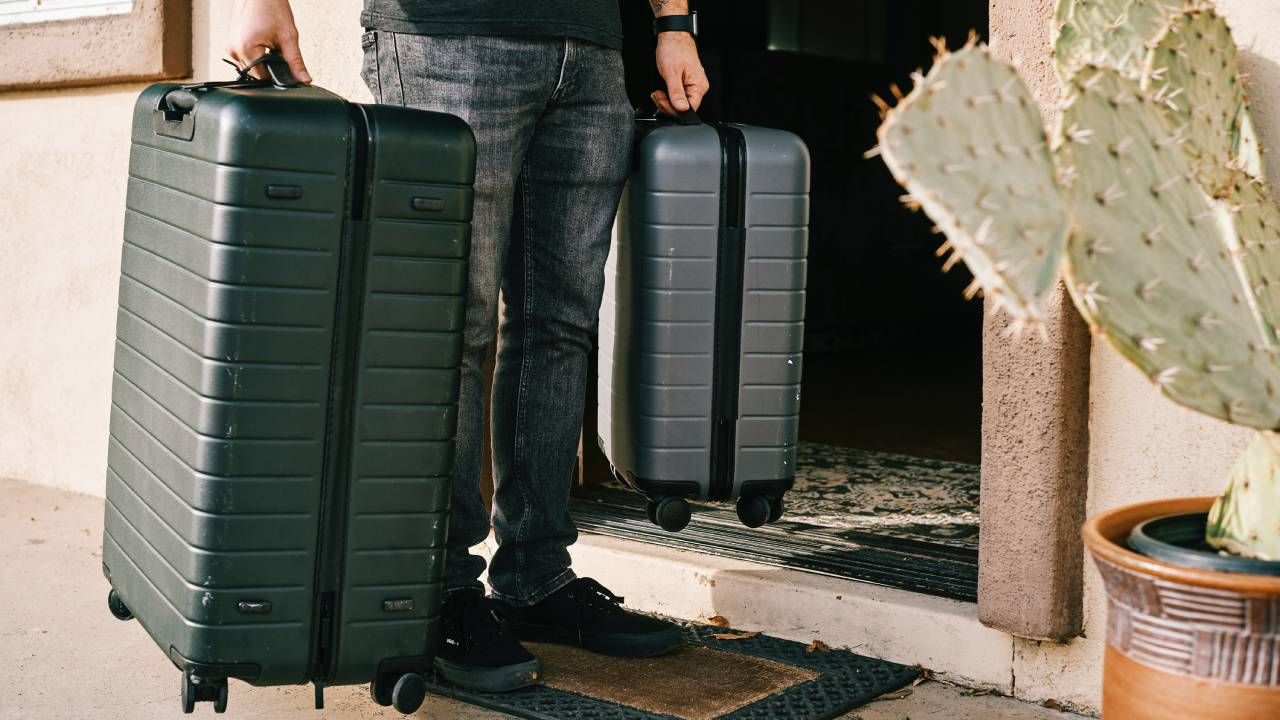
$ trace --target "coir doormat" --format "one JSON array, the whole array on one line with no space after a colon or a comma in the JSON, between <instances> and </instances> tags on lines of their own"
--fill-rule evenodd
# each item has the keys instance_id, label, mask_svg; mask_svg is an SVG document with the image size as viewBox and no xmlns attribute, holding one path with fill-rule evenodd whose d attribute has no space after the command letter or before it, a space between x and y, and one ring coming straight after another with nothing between
<instances>
[{"instance_id":1,"label":"coir doormat","mask_svg":"<svg viewBox=\"0 0 1280 720\"><path fill-rule=\"evenodd\" d=\"M530 649L544 661L543 684L523 690L500 694L474 693L439 682L431 687L433 692L518 717L540 720L587 718L594 720L814 720L834 718L885 693L901 688L917 677L917 669L858 655L848 651L819 649L773 637L705 626L686 627L686 646L669 656L647 659L622 659L602 657L579 649L548 645L530 645Z\"/></svg>"}]
</instances>

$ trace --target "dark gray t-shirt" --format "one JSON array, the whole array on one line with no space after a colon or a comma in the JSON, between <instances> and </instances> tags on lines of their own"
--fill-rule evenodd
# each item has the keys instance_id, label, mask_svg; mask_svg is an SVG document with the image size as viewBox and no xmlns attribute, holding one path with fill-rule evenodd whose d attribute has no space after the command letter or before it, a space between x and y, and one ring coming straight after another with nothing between
<instances>
[{"instance_id":1,"label":"dark gray t-shirt","mask_svg":"<svg viewBox=\"0 0 1280 720\"><path fill-rule=\"evenodd\" d=\"M534 35L539 36L572 37L619 49L622 45L622 31L618 0L365 0L361 19L364 27L395 32L422 34Z\"/></svg>"}]
</instances>

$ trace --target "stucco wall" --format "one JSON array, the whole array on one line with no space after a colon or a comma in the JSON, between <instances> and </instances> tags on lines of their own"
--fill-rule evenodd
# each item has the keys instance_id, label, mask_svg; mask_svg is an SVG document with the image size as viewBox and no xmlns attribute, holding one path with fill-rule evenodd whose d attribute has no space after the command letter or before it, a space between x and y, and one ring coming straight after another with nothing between
<instances>
[{"instance_id":1,"label":"stucco wall","mask_svg":"<svg viewBox=\"0 0 1280 720\"><path fill-rule=\"evenodd\" d=\"M0 94L0 199L0 392L0 476L96 494L103 492L112 351L131 108L140 85L114 85L99 88ZM359 0L310 0L297 4L304 56L316 82L355 100L366 101L369 96L358 76L360 53ZM231 3L218 0L193 1L193 69L197 79L229 79L231 70L220 62Z\"/></svg>"},{"instance_id":2,"label":"stucco wall","mask_svg":"<svg viewBox=\"0 0 1280 720\"><path fill-rule=\"evenodd\" d=\"M1095 343L1091 356L1089 478L1087 510L1090 514L1130 502L1180 495L1216 494L1224 483L1229 465L1248 440L1249 433L1183 409L1163 399L1143 376L1102 343ZM1051 698L1084 708L1097 708L1100 698L1100 666L1105 630L1105 598L1095 569L1087 562L1084 593L1085 635L1066 645L1014 640L1013 683L1017 696L1037 701ZM1280 40L1270 31L1280 25L1280 5L1270 0L1218 0L1217 4L1230 22L1242 51L1241 60L1254 106L1254 113L1266 147L1280 147ZM1039 93L1054 92L1047 63L1049 51L1033 36L1016 33L1004 37L1006 53L1023 59L1023 69ZM993 3L992 32L1024 23L1017 16L1037 12L1047 23L1055 3L1050 0L1004 0ZM1280 179L1274 155L1270 166L1273 183Z\"/></svg>"}]
</instances>

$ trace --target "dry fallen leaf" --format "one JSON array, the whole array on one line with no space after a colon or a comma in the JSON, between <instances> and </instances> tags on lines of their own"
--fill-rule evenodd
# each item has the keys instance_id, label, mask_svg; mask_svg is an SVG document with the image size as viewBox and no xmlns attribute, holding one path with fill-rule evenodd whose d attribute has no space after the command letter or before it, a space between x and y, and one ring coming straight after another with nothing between
<instances>
[{"instance_id":1,"label":"dry fallen leaf","mask_svg":"<svg viewBox=\"0 0 1280 720\"><path fill-rule=\"evenodd\" d=\"M708 625L725 628L729 627L729 621L723 615L716 615L711 617L707 621Z\"/></svg>"},{"instance_id":2,"label":"dry fallen leaf","mask_svg":"<svg viewBox=\"0 0 1280 720\"><path fill-rule=\"evenodd\" d=\"M826 652L830 650L830 647L823 641L815 639L805 647L805 653L822 652Z\"/></svg>"},{"instance_id":3,"label":"dry fallen leaf","mask_svg":"<svg viewBox=\"0 0 1280 720\"><path fill-rule=\"evenodd\" d=\"M881 695L876 698L877 701L886 700L899 700L904 699L912 695L913 691L909 688L905 688L901 690L887 693Z\"/></svg>"},{"instance_id":4,"label":"dry fallen leaf","mask_svg":"<svg viewBox=\"0 0 1280 720\"><path fill-rule=\"evenodd\" d=\"M1042 705L1046 708L1054 710L1062 711L1063 708L1060 702L1054 699L1050 698L1043 701Z\"/></svg>"},{"instance_id":5,"label":"dry fallen leaf","mask_svg":"<svg viewBox=\"0 0 1280 720\"><path fill-rule=\"evenodd\" d=\"M994 694L993 688L972 688L970 689L965 689L961 691L961 696L972 697L986 696Z\"/></svg>"},{"instance_id":6,"label":"dry fallen leaf","mask_svg":"<svg viewBox=\"0 0 1280 720\"><path fill-rule=\"evenodd\" d=\"M719 640L740 640L753 638L760 635L760 631L755 631L751 632L727 633L716 633L712 634L712 637Z\"/></svg>"}]
</instances>

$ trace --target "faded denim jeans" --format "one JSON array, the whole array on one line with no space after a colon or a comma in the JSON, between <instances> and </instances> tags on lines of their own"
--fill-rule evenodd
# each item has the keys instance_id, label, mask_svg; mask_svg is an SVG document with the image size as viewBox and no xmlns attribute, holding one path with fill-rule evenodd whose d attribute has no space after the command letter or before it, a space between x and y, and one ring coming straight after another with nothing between
<instances>
[{"instance_id":1,"label":"faded denim jeans","mask_svg":"<svg viewBox=\"0 0 1280 720\"><path fill-rule=\"evenodd\" d=\"M489 566L489 583L496 597L520 606L536 603L574 579L567 548L578 538L568 510L583 416L588 355L596 328L612 222L629 166L633 113L625 91L620 52L575 39L543 37L426 36L378 31L365 32L363 77L378 102L456 114L470 124L478 141L470 272L455 471L446 563L446 589L478 587L486 560L469 550L487 537L491 523L478 490L483 444L482 365L498 324L499 288L504 302L490 409L495 492L492 522L499 545Z\"/></svg>"}]
</instances>

